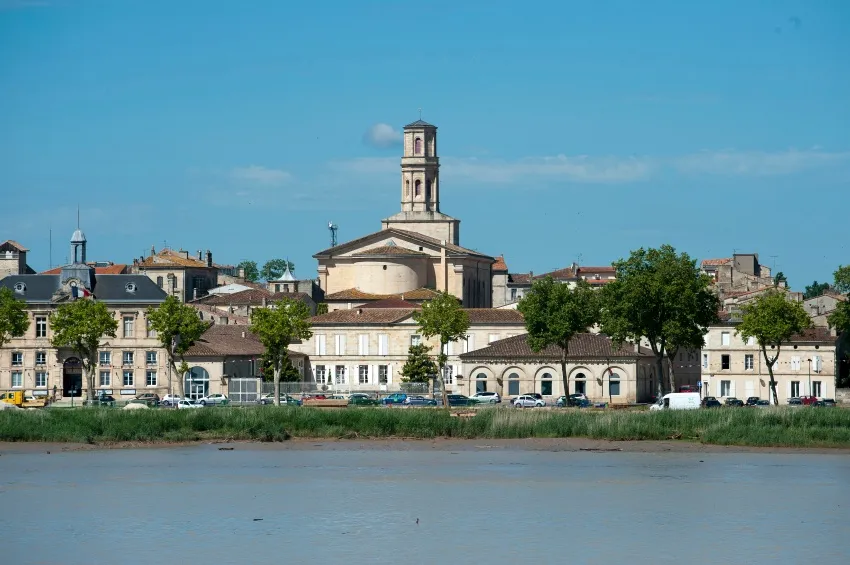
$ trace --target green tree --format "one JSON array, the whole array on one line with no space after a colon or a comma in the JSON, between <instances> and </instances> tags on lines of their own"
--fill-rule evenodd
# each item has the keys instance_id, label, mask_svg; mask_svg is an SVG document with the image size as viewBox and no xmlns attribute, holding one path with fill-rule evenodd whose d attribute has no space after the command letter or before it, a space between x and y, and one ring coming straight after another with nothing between
<instances>
[{"instance_id":1,"label":"green tree","mask_svg":"<svg viewBox=\"0 0 850 565\"><path fill-rule=\"evenodd\" d=\"M701 273L694 260L686 253L678 254L672 246L664 245L658 249L651 248L632 251L629 258L615 262L616 279L602 288L602 331L618 343L628 340L638 343L644 338L648 341L656 362L657 391L659 398L664 390L663 361L670 348L675 352L681 347L693 347L708 330L708 326L717 321L718 299L710 287L711 278Z\"/></svg>"},{"instance_id":2,"label":"green tree","mask_svg":"<svg viewBox=\"0 0 850 565\"><path fill-rule=\"evenodd\" d=\"M252 282L256 282L259 278L260 273L256 262L251 260L243 260L237 265L237 269L242 269L244 274L245 279Z\"/></svg>"},{"instance_id":3,"label":"green tree","mask_svg":"<svg viewBox=\"0 0 850 565\"><path fill-rule=\"evenodd\" d=\"M836 354L839 368L836 375L836 387L842 388L850 386L846 369L841 369L847 365L850 349L850 301L838 301L835 310L828 315L827 320L830 327L836 330L839 337L838 341Z\"/></svg>"},{"instance_id":4,"label":"green tree","mask_svg":"<svg viewBox=\"0 0 850 565\"><path fill-rule=\"evenodd\" d=\"M788 287L787 277L780 271L775 275L774 280L774 287L780 287L780 285L784 283L784 287Z\"/></svg>"},{"instance_id":5,"label":"green tree","mask_svg":"<svg viewBox=\"0 0 850 565\"><path fill-rule=\"evenodd\" d=\"M811 320L801 303L789 301L785 291L777 290L769 290L749 303L742 305L742 321L738 326L736 332L746 339L753 337L758 344L768 369L774 404L778 404L773 367L779 357L782 345L787 342L795 335L801 334L804 330L812 326ZM768 356L767 347L772 349L773 354Z\"/></svg>"},{"instance_id":6,"label":"green tree","mask_svg":"<svg viewBox=\"0 0 850 565\"><path fill-rule=\"evenodd\" d=\"M0 349L13 338L24 336L30 325L25 303L15 298L14 293L8 288L0 288Z\"/></svg>"},{"instance_id":7,"label":"green tree","mask_svg":"<svg viewBox=\"0 0 850 565\"><path fill-rule=\"evenodd\" d=\"M98 351L101 340L105 337L115 337L118 326L116 319L109 311L104 303L88 299L78 299L60 306L50 319L53 335L51 342L55 348L69 348L81 359L86 376L87 398L92 401L94 397L94 377L98 360Z\"/></svg>"},{"instance_id":8,"label":"green tree","mask_svg":"<svg viewBox=\"0 0 850 565\"><path fill-rule=\"evenodd\" d=\"M288 264L289 271L294 272L295 268L295 264L284 259L269 259L263 266L260 272L260 277L264 280L269 281L278 279L285 271Z\"/></svg>"},{"instance_id":9,"label":"green tree","mask_svg":"<svg viewBox=\"0 0 850 565\"><path fill-rule=\"evenodd\" d=\"M289 355L284 358L281 370L280 382L298 382L302 380L302 375L294 365ZM263 380L266 382L273 382L274 378L274 359L265 352L261 358L260 363Z\"/></svg>"},{"instance_id":10,"label":"green tree","mask_svg":"<svg viewBox=\"0 0 850 565\"><path fill-rule=\"evenodd\" d=\"M423 303L422 309L414 314L414 319L418 324L420 333L427 338L438 337L440 345L437 357L438 372L440 381L444 406L448 409L447 393L445 383L445 366L447 358L447 346L449 342L465 339L470 325L468 315L454 296L446 292L441 292L437 297Z\"/></svg>"},{"instance_id":11,"label":"green tree","mask_svg":"<svg viewBox=\"0 0 850 565\"><path fill-rule=\"evenodd\" d=\"M531 289L520 301L517 308L523 315L528 333L528 342L533 351L538 352L553 345L561 349L560 360L565 395L569 396L568 376L566 368L570 341L577 334L587 332L600 319L600 307L599 294L586 281L581 280L572 288L568 285L554 281L550 276L533 283Z\"/></svg>"},{"instance_id":12,"label":"green tree","mask_svg":"<svg viewBox=\"0 0 850 565\"><path fill-rule=\"evenodd\" d=\"M200 319L196 310L191 305L181 303L175 296L168 296L164 302L155 307L149 307L147 311L147 319L151 329L155 331L161 346L165 349L170 367L177 376L177 395L182 398L184 394L184 375L189 369L184 357L189 348L198 340L210 326ZM176 359L180 359L180 366L176 364Z\"/></svg>"},{"instance_id":13,"label":"green tree","mask_svg":"<svg viewBox=\"0 0 850 565\"><path fill-rule=\"evenodd\" d=\"M280 405L280 387L281 377L285 366L288 361L288 347L293 340L302 340L309 339L312 335L309 318L311 317L310 309L303 301L284 298L267 308L258 308L253 310L251 314L251 331L257 335L266 349L265 355L272 363L274 386L274 399L276 405Z\"/></svg>"},{"instance_id":14,"label":"green tree","mask_svg":"<svg viewBox=\"0 0 850 565\"><path fill-rule=\"evenodd\" d=\"M316 315L328 314L328 304L324 302L317 304L316 313Z\"/></svg>"},{"instance_id":15,"label":"green tree","mask_svg":"<svg viewBox=\"0 0 850 565\"><path fill-rule=\"evenodd\" d=\"M819 283L816 279L812 284L805 287L805 290L803 295L804 299L814 298L822 295L826 291L828 291L831 287L829 283Z\"/></svg>"},{"instance_id":16,"label":"green tree","mask_svg":"<svg viewBox=\"0 0 850 565\"><path fill-rule=\"evenodd\" d=\"M840 266L834 273L834 286L837 291L843 294L850 294L850 264L845 266Z\"/></svg>"},{"instance_id":17,"label":"green tree","mask_svg":"<svg viewBox=\"0 0 850 565\"><path fill-rule=\"evenodd\" d=\"M438 367L430 357L429 354L431 347L425 344L418 344L409 347L407 360L401 370L402 380L404 382L427 383L431 377L438 373Z\"/></svg>"}]
</instances>

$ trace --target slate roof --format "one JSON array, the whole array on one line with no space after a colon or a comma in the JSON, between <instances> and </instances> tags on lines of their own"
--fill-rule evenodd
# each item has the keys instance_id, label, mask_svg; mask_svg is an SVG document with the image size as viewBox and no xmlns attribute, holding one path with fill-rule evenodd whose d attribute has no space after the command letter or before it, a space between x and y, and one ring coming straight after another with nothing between
<instances>
[{"instance_id":1,"label":"slate roof","mask_svg":"<svg viewBox=\"0 0 850 565\"><path fill-rule=\"evenodd\" d=\"M433 299L440 294L436 291L431 289L422 288L402 293L385 295L368 293L355 288L350 288L334 293L325 296L325 301L336 301L383 300L391 298L398 298L402 300L411 300L420 301Z\"/></svg>"},{"instance_id":2,"label":"slate roof","mask_svg":"<svg viewBox=\"0 0 850 565\"><path fill-rule=\"evenodd\" d=\"M560 359L562 349L557 346L550 346L539 352L534 352L529 345L527 339L527 333L493 342L487 347L459 355L461 359L465 361L500 359L505 360L523 359L530 360L547 360L556 361ZM652 356L644 347L640 352L634 352L634 345L624 344L617 349L609 337L599 334L586 333L577 335L570 341L568 358L603 358L607 359L622 358L635 358Z\"/></svg>"},{"instance_id":3,"label":"slate roof","mask_svg":"<svg viewBox=\"0 0 850 565\"><path fill-rule=\"evenodd\" d=\"M164 290L160 288L148 277L144 275L135 275L121 274L119 275L96 275L94 288L90 289L98 301L109 303L138 303L153 304L163 302L167 296ZM26 286L26 290L22 293L15 292L15 296L22 298L28 303L51 303L55 292L60 288L60 275L11 275L0 280L0 287L6 287L14 290L15 285L20 281ZM127 283L134 283L136 292L128 292Z\"/></svg>"},{"instance_id":4,"label":"slate roof","mask_svg":"<svg viewBox=\"0 0 850 565\"><path fill-rule=\"evenodd\" d=\"M211 325L196 343L192 345L186 353L185 357L234 356L260 356L265 352L265 348L257 336L245 326L227 325ZM290 358L300 358L306 355L293 351L289 351Z\"/></svg>"},{"instance_id":5,"label":"slate roof","mask_svg":"<svg viewBox=\"0 0 850 565\"><path fill-rule=\"evenodd\" d=\"M431 124L420 119L415 121L408 124L404 126L404 129L410 128L414 128L425 127L437 129L437 127Z\"/></svg>"}]
</instances>

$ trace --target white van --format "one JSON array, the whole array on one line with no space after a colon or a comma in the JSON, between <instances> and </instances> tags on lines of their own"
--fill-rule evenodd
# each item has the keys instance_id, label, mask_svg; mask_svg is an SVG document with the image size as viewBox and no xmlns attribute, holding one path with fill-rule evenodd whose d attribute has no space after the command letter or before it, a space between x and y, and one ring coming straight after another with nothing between
<instances>
[{"instance_id":1,"label":"white van","mask_svg":"<svg viewBox=\"0 0 850 565\"><path fill-rule=\"evenodd\" d=\"M700 393L668 393L661 398L657 403L650 406L650 410L683 410L696 409L700 408L701 399L700 398Z\"/></svg>"}]
</instances>

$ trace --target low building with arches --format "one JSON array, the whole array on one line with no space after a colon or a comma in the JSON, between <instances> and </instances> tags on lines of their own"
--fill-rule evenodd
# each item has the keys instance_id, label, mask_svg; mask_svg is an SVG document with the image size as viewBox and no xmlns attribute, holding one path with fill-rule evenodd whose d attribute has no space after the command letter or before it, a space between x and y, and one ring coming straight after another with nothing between
<instances>
[{"instance_id":1,"label":"low building with arches","mask_svg":"<svg viewBox=\"0 0 850 565\"><path fill-rule=\"evenodd\" d=\"M614 404L630 404L648 402L652 396L655 370L653 354L645 348L627 344L617 347L608 336L587 333L575 336L570 342L567 366L568 394L585 393L590 401ZM552 404L565 393L560 362L562 348L552 345L535 353L528 344L527 333L493 342L489 346L460 355L466 388L460 392L469 395L485 391L498 392L504 399L530 393L541 394L548 403Z\"/></svg>"}]
</instances>

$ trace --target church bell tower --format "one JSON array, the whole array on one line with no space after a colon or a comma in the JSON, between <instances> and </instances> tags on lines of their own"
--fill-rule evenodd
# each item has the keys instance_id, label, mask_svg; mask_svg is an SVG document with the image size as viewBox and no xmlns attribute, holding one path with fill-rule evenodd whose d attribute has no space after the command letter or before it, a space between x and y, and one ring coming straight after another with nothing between
<instances>
[{"instance_id":1,"label":"church bell tower","mask_svg":"<svg viewBox=\"0 0 850 565\"><path fill-rule=\"evenodd\" d=\"M404 147L401 162L401 212L439 212L439 159L437 155L437 127L420 119L404 127L403 140Z\"/></svg>"}]
</instances>

